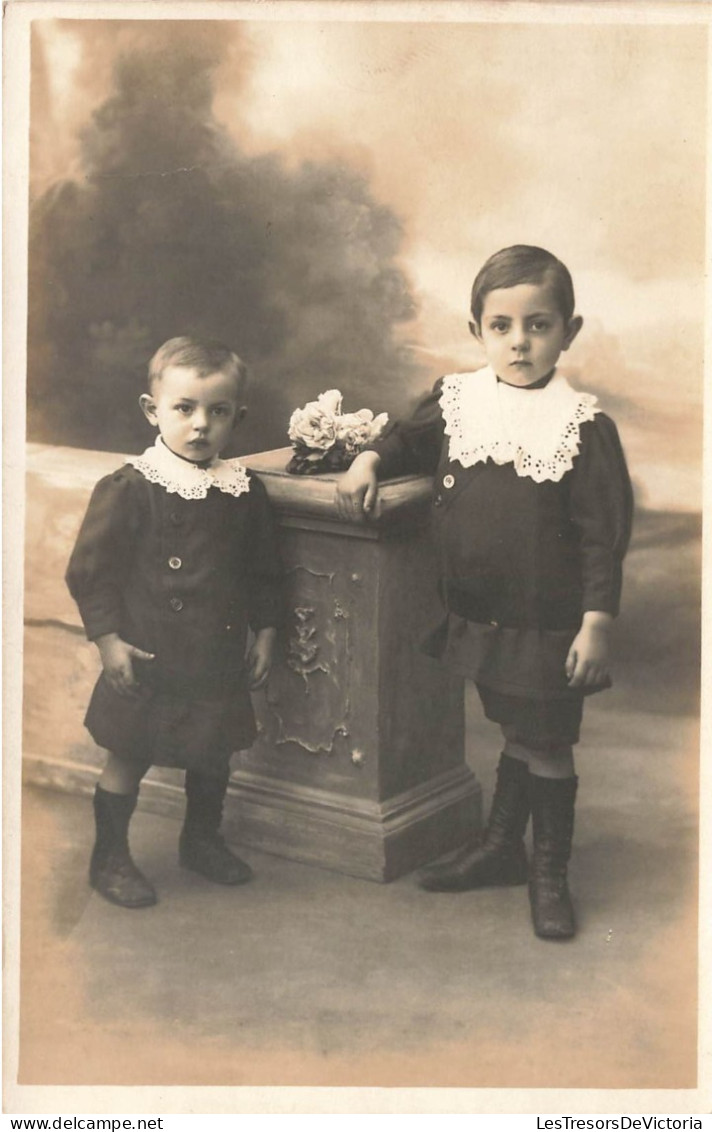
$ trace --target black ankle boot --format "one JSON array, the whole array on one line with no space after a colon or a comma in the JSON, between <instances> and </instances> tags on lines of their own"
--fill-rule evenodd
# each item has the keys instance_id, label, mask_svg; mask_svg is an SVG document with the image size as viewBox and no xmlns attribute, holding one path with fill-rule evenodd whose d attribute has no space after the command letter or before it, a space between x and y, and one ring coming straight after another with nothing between
<instances>
[{"instance_id":1,"label":"black ankle boot","mask_svg":"<svg viewBox=\"0 0 712 1132\"><path fill-rule=\"evenodd\" d=\"M529 816L528 769L524 762L502 754L498 768L496 788L494 793L488 825L482 844L461 850L452 861L424 869L419 878L420 886L429 891L461 891L487 886L508 886L526 883L528 874L526 853L523 838Z\"/></svg>"},{"instance_id":2,"label":"black ankle boot","mask_svg":"<svg viewBox=\"0 0 712 1132\"><path fill-rule=\"evenodd\" d=\"M96 826L96 840L91 859L89 877L91 886L110 902L126 908L142 908L156 904L157 898L154 888L135 865L130 854L128 844L128 826L137 803L138 791L130 795L121 795L108 792L97 785L94 797L94 807Z\"/></svg>"},{"instance_id":3,"label":"black ankle boot","mask_svg":"<svg viewBox=\"0 0 712 1132\"><path fill-rule=\"evenodd\" d=\"M196 872L216 883L228 885L244 884L252 878L252 871L249 865L231 852L218 832L222 818L223 803L227 788L228 777L217 778L187 770L185 778L185 789L187 800L186 816L179 843L179 858L181 866Z\"/></svg>"},{"instance_id":4,"label":"black ankle boot","mask_svg":"<svg viewBox=\"0 0 712 1132\"><path fill-rule=\"evenodd\" d=\"M537 936L548 939L565 939L574 936L576 928L573 908L567 881L567 867L571 853L574 822L574 807L578 781L576 777L564 779L552 779L530 776L530 792L533 827L533 852L529 884L529 893L534 930Z\"/></svg>"}]
</instances>

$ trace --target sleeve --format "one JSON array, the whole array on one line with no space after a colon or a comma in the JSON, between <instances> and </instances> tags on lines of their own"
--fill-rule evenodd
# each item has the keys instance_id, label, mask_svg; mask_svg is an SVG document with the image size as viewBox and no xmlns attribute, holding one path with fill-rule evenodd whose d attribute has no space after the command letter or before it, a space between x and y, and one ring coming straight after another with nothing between
<instances>
[{"instance_id":1,"label":"sleeve","mask_svg":"<svg viewBox=\"0 0 712 1132\"><path fill-rule=\"evenodd\" d=\"M583 611L607 611L616 617L619 611L622 583L622 563L630 541L633 510L633 493L628 470L616 427L612 420L603 414L597 414L593 421L582 424L582 445L574 464L570 501L570 518L579 529L584 584Z\"/></svg>"},{"instance_id":2,"label":"sleeve","mask_svg":"<svg viewBox=\"0 0 712 1132\"><path fill-rule=\"evenodd\" d=\"M249 567L250 589L250 606L249 623L253 631L281 625L284 618L283 578L284 574L279 545L277 523L264 486L255 475L251 475L249 499L250 505L249 528L250 558Z\"/></svg>"},{"instance_id":3,"label":"sleeve","mask_svg":"<svg viewBox=\"0 0 712 1132\"><path fill-rule=\"evenodd\" d=\"M134 488L128 475L120 471L102 479L94 489L67 568L66 581L71 594L77 604L89 641L110 632L119 632L122 619L122 587L125 582L138 529L138 507Z\"/></svg>"},{"instance_id":4,"label":"sleeve","mask_svg":"<svg viewBox=\"0 0 712 1132\"><path fill-rule=\"evenodd\" d=\"M394 422L387 427L382 437L365 449L376 453L381 457L377 476L382 480L401 475L419 473L433 475L437 469L444 439L444 423L440 407L441 378L431 391L420 400L410 417Z\"/></svg>"}]
</instances>

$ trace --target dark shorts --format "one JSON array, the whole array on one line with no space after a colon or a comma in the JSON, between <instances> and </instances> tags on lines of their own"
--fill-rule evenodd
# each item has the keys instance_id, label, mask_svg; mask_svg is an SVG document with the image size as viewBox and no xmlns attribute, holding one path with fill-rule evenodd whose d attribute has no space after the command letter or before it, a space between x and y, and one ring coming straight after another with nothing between
<instances>
[{"instance_id":1,"label":"dark shorts","mask_svg":"<svg viewBox=\"0 0 712 1132\"><path fill-rule=\"evenodd\" d=\"M256 733L253 711L246 687L236 689L231 699L205 700L182 698L141 685L137 696L129 697L121 696L112 689L102 672L97 682L85 718L85 725L97 744L127 759L145 764L194 770L213 775L222 775L228 766L232 752L252 746Z\"/></svg>"},{"instance_id":2,"label":"dark shorts","mask_svg":"<svg viewBox=\"0 0 712 1132\"><path fill-rule=\"evenodd\" d=\"M494 690L480 683L476 683L486 717L494 722L516 728L511 737L517 742L532 749L549 750L556 747L571 746L578 742L583 711L583 695L577 698L540 700L523 698Z\"/></svg>"}]
</instances>

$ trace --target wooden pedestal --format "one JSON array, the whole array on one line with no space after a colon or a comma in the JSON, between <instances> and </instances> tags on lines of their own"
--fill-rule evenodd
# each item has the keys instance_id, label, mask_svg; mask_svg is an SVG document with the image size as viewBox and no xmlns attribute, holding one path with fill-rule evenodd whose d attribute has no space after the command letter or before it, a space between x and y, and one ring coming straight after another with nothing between
<instances>
[{"instance_id":1,"label":"wooden pedestal","mask_svg":"<svg viewBox=\"0 0 712 1132\"><path fill-rule=\"evenodd\" d=\"M431 482L423 477L410 477L381 485L381 516L375 521L348 523L339 520L334 500L337 476L297 477L283 471L291 453L286 449L244 458L264 483L280 520L287 577L288 621L279 660L266 693L256 696L259 736L253 748L234 756L231 789L238 809L241 839L261 848L375 880L389 880L461 844L479 823L480 789L464 762L463 683L421 652L418 645L440 617L434 560L426 528Z\"/></svg>"}]
</instances>

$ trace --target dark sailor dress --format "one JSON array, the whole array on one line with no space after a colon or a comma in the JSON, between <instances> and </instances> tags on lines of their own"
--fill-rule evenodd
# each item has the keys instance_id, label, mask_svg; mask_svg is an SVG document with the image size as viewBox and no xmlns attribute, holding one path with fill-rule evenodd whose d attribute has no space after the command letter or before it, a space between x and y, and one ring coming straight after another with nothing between
<instances>
[{"instance_id":1,"label":"dark sailor dress","mask_svg":"<svg viewBox=\"0 0 712 1132\"><path fill-rule=\"evenodd\" d=\"M154 661L133 661L139 688L138 697L121 697L100 674L84 722L97 744L118 754L159 765L223 773L233 751L249 746L256 735L245 662L248 631L279 625L281 617L281 569L275 524L263 485L236 460L215 460L208 469L189 463L171 453L159 439L156 446L103 479L95 487L68 566L67 583L78 606L89 640L114 631L125 641L155 655Z\"/></svg>"},{"instance_id":2,"label":"dark sailor dress","mask_svg":"<svg viewBox=\"0 0 712 1132\"><path fill-rule=\"evenodd\" d=\"M584 695L603 689L607 684L582 690L567 686L565 659L586 610L604 611L616 616L619 610L623 560L631 534L632 489L616 427L590 394L576 393L558 373L528 389L503 386L488 367L481 371L441 378L408 419L395 423L371 448L380 455L379 479L417 472L434 475L433 532L440 562L441 594L446 614L422 648L477 684L487 717L516 731L518 740L541 749L578 741Z\"/></svg>"}]
</instances>

